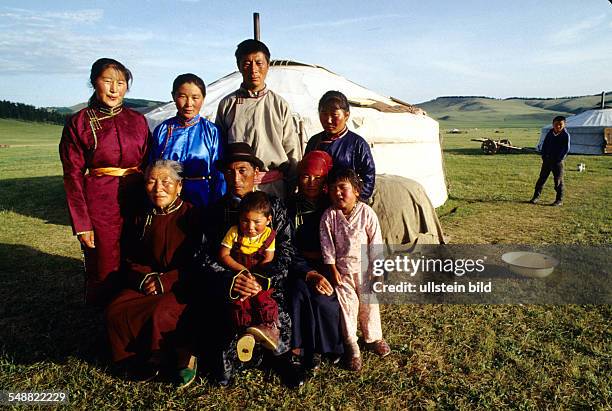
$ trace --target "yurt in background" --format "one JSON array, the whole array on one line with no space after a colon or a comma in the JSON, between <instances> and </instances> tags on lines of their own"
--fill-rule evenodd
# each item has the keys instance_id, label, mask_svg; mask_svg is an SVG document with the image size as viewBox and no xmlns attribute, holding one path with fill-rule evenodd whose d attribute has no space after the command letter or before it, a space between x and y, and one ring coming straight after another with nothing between
<instances>
[{"instance_id":1,"label":"yurt in background","mask_svg":"<svg viewBox=\"0 0 612 411\"><path fill-rule=\"evenodd\" d=\"M566 127L570 135L570 153L575 154L590 154L599 155L612 153L612 108L601 108L586 111L573 116L567 117L566 123ZM546 135L552 127L550 124L541 129L541 134L537 149L540 150ZM604 98L602 94L602 107Z\"/></svg>"},{"instance_id":2,"label":"yurt in background","mask_svg":"<svg viewBox=\"0 0 612 411\"><path fill-rule=\"evenodd\" d=\"M323 130L319 121L317 109L319 99L327 90L339 90L347 96L351 105L351 114L348 127L366 139L371 147L376 164L377 174L397 175L415 180L423 186L434 207L439 207L447 200L447 193L443 165L438 123L419 109L399 101L381 95L356 84L320 66L306 64L284 60L272 61L266 80L267 86L287 100L294 112L294 118L304 150L309 137ZM218 103L223 97L239 88L242 80L241 74L237 71L208 85L206 98L200 114L214 122ZM164 120L176 115L175 103L168 103L152 110L145 115L152 129Z\"/></svg>"}]
</instances>

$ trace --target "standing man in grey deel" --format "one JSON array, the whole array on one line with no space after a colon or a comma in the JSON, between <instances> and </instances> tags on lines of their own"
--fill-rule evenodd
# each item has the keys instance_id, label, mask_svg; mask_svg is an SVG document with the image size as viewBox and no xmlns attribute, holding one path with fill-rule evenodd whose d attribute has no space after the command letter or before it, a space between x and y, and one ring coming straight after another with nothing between
<instances>
[{"instance_id":1,"label":"standing man in grey deel","mask_svg":"<svg viewBox=\"0 0 612 411\"><path fill-rule=\"evenodd\" d=\"M265 44L257 40L249 39L238 44L235 54L236 62L243 79L240 88L220 100L215 123L220 127L225 145L240 142L247 142L254 151L255 156L263 161L264 167L256 181L259 189L284 200L295 185L297 163L302 157L300 140L295 128L291 110L288 103L280 96L267 88L265 81L270 63L270 52Z\"/></svg>"}]
</instances>

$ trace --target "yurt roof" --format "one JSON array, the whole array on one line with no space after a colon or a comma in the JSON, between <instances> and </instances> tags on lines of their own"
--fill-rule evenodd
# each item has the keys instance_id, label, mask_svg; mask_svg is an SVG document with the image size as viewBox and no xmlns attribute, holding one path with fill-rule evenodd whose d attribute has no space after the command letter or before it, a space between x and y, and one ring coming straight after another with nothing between
<instances>
[{"instance_id":1,"label":"yurt roof","mask_svg":"<svg viewBox=\"0 0 612 411\"><path fill-rule=\"evenodd\" d=\"M575 154L589 154L598 155L610 152L606 148L607 144L606 129L612 128L612 108L598 109L589 110L566 118L566 127L570 134L570 153ZM552 127L550 125L542 127L539 141L536 147L540 150L548 132Z\"/></svg>"},{"instance_id":2,"label":"yurt roof","mask_svg":"<svg viewBox=\"0 0 612 411\"><path fill-rule=\"evenodd\" d=\"M573 127L612 127L612 108L607 108L605 109L598 109L588 110L573 116L567 117L566 122L566 127L570 128ZM550 124L542 128L551 129Z\"/></svg>"},{"instance_id":3,"label":"yurt roof","mask_svg":"<svg viewBox=\"0 0 612 411\"><path fill-rule=\"evenodd\" d=\"M427 116L423 110L400 101L377 93L355 83L320 66L287 60L272 61L266 78L266 85L289 102L301 138L302 149L304 151L308 138L322 130L317 109L319 99L327 90L338 90L346 95L351 105L348 127L363 137L370 143L378 174L397 175L413 179L422 184L435 207L442 205L447 200L447 195L439 137L439 126L435 120ZM218 105L220 100L240 87L242 76L236 71L209 84L204 104L199 113L214 122ZM177 113L173 102L152 110L145 115L151 128Z\"/></svg>"},{"instance_id":4,"label":"yurt roof","mask_svg":"<svg viewBox=\"0 0 612 411\"><path fill-rule=\"evenodd\" d=\"M317 117L317 104L320 97L328 90L339 90L346 95L352 108L351 113L354 118L374 110L383 113L400 113L417 114L421 117L425 114L422 110L395 98L384 96L357 84L321 66L288 60L272 60L266 80L266 84L270 89L284 97L290 104L293 111L299 114ZM243 78L239 72L235 71L207 85L207 95L200 114L213 121L219 101L228 94L239 88ZM175 114L176 110L173 101L150 111L147 115L151 128Z\"/></svg>"}]
</instances>

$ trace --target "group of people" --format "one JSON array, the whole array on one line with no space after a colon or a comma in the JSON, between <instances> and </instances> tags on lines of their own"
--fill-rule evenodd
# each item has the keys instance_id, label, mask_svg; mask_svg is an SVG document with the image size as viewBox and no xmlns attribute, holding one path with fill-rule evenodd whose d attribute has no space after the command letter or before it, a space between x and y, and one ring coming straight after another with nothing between
<instances>
[{"instance_id":1,"label":"group of people","mask_svg":"<svg viewBox=\"0 0 612 411\"><path fill-rule=\"evenodd\" d=\"M383 338L378 304L366 299L368 270L362 270L362 246L371 251L365 257L373 259L376 245L383 243L376 214L367 204L375 185L375 165L367 142L346 127L351 112L346 96L335 90L322 95L318 108L323 132L310 138L304 156L288 102L265 86L271 53L261 41L245 40L236 47L235 59L243 80L240 88L220 101L214 124L199 115L207 91L201 77L188 73L177 76L171 90L178 113L150 132L144 116L122 105L133 75L121 62L103 57L93 64L89 81L94 90L87 107L70 117L64 129L59 148L64 171L64 182L73 231L83 248L86 276L85 302L105 308L105 324L114 362L132 378L148 381L164 371L182 388L196 379L198 357L220 384L227 385L238 368L258 363L263 357L284 358L299 385L309 369L316 370L324 359L334 362L342 358L347 369L360 371L362 364L356 329L361 326L365 347L384 358L391 350Z\"/></svg>"}]
</instances>

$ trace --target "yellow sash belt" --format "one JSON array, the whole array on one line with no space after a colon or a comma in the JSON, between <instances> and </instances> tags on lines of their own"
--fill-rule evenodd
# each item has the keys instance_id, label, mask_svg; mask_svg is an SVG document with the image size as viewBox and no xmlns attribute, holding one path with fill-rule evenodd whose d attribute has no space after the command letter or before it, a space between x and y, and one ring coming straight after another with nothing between
<instances>
[{"instance_id":1,"label":"yellow sash belt","mask_svg":"<svg viewBox=\"0 0 612 411\"><path fill-rule=\"evenodd\" d=\"M111 167L104 167L92 169L89 170L89 174L97 177L104 176L113 176L120 177L132 174L139 173L143 172L136 166L134 167L125 168Z\"/></svg>"}]
</instances>

